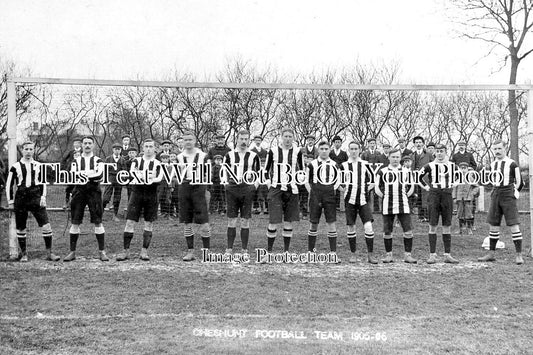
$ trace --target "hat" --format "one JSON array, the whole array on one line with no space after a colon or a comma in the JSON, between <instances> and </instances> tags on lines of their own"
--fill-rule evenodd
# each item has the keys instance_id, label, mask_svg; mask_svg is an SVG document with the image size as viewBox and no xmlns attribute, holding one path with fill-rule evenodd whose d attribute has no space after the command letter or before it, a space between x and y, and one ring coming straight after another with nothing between
<instances>
[{"instance_id":1,"label":"hat","mask_svg":"<svg viewBox=\"0 0 533 355\"><path fill-rule=\"evenodd\" d=\"M114 143L112 146L112 148L118 148L122 149L122 145L118 143Z\"/></svg>"},{"instance_id":2,"label":"hat","mask_svg":"<svg viewBox=\"0 0 533 355\"><path fill-rule=\"evenodd\" d=\"M131 147L128 149L128 153L129 151L133 151L138 152L138 149L134 147Z\"/></svg>"},{"instance_id":3,"label":"hat","mask_svg":"<svg viewBox=\"0 0 533 355\"><path fill-rule=\"evenodd\" d=\"M163 157L168 158L169 156L169 154L164 152L163 152L160 154L160 158L165 158Z\"/></svg>"},{"instance_id":4,"label":"hat","mask_svg":"<svg viewBox=\"0 0 533 355\"><path fill-rule=\"evenodd\" d=\"M461 140L457 142L457 145L466 145L466 142L463 140Z\"/></svg>"},{"instance_id":5,"label":"hat","mask_svg":"<svg viewBox=\"0 0 533 355\"><path fill-rule=\"evenodd\" d=\"M338 140L341 140L342 142L342 138L340 136L336 135L332 140L332 142L334 142Z\"/></svg>"},{"instance_id":6,"label":"hat","mask_svg":"<svg viewBox=\"0 0 533 355\"><path fill-rule=\"evenodd\" d=\"M375 143L376 139L372 137L368 139L367 138L367 142L370 142L374 141Z\"/></svg>"},{"instance_id":7,"label":"hat","mask_svg":"<svg viewBox=\"0 0 533 355\"><path fill-rule=\"evenodd\" d=\"M425 141L423 137L418 135L419 136L415 136L412 141L413 141L414 144L416 140L422 140L423 143L425 143Z\"/></svg>"},{"instance_id":8,"label":"hat","mask_svg":"<svg viewBox=\"0 0 533 355\"><path fill-rule=\"evenodd\" d=\"M400 163L402 163L407 160L412 161L412 159L411 155L406 155L402 157Z\"/></svg>"},{"instance_id":9,"label":"hat","mask_svg":"<svg viewBox=\"0 0 533 355\"><path fill-rule=\"evenodd\" d=\"M446 146L443 144L438 143L438 144L435 145L435 150L443 149L446 150Z\"/></svg>"},{"instance_id":10,"label":"hat","mask_svg":"<svg viewBox=\"0 0 533 355\"><path fill-rule=\"evenodd\" d=\"M221 134L219 134L215 136L215 139L225 139L225 136Z\"/></svg>"},{"instance_id":11,"label":"hat","mask_svg":"<svg viewBox=\"0 0 533 355\"><path fill-rule=\"evenodd\" d=\"M258 135L256 135L256 137L255 135L253 139L256 140L254 139L259 139L263 140L262 136Z\"/></svg>"},{"instance_id":12,"label":"hat","mask_svg":"<svg viewBox=\"0 0 533 355\"><path fill-rule=\"evenodd\" d=\"M427 147L433 146L434 148L436 146L434 142L429 142L427 145Z\"/></svg>"},{"instance_id":13,"label":"hat","mask_svg":"<svg viewBox=\"0 0 533 355\"><path fill-rule=\"evenodd\" d=\"M164 144L168 144L166 143L171 144L173 143L169 140L164 140L160 143L163 145Z\"/></svg>"},{"instance_id":14,"label":"hat","mask_svg":"<svg viewBox=\"0 0 533 355\"><path fill-rule=\"evenodd\" d=\"M457 165L460 167L465 166L465 167L469 167L469 164L466 162L461 162Z\"/></svg>"},{"instance_id":15,"label":"hat","mask_svg":"<svg viewBox=\"0 0 533 355\"><path fill-rule=\"evenodd\" d=\"M406 141L407 140L403 137L399 137L398 140L399 143L402 143Z\"/></svg>"},{"instance_id":16,"label":"hat","mask_svg":"<svg viewBox=\"0 0 533 355\"><path fill-rule=\"evenodd\" d=\"M316 140L315 136L313 135L308 135L307 134L306 139L311 139Z\"/></svg>"},{"instance_id":17,"label":"hat","mask_svg":"<svg viewBox=\"0 0 533 355\"><path fill-rule=\"evenodd\" d=\"M130 135L126 134L121 137L122 139L126 138L130 138Z\"/></svg>"},{"instance_id":18,"label":"hat","mask_svg":"<svg viewBox=\"0 0 533 355\"><path fill-rule=\"evenodd\" d=\"M73 140L73 142L80 141L81 143L82 139L80 136L76 136Z\"/></svg>"},{"instance_id":19,"label":"hat","mask_svg":"<svg viewBox=\"0 0 533 355\"><path fill-rule=\"evenodd\" d=\"M223 159L222 155L218 154L216 155L214 155L213 159Z\"/></svg>"},{"instance_id":20,"label":"hat","mask_svg":"<svg viewBox=\"0 0 533 355\"><path fill-rule=\"evenodd\" d=\"M388 143L384 143L382 144L383 148L388 147L390 148L392 146Z\"/></svg>"}]
</instances>

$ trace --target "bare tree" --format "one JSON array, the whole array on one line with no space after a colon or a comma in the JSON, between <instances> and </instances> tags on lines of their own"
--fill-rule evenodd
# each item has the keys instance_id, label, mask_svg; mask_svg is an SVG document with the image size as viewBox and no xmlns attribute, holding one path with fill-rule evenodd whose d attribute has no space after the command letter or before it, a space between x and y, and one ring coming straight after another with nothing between
<instances>
[{"instance_id":1,"label":"bare tree","mask_svg":"<svg viewBox=\"0 0 533 355\"><path fill-rule=\"evenodd\" d=\"M506 65L509 58L511 63L509 79L509 84L516 84L517 75L519 64L532 52L533 48L523 48L527 34L533 27L533 17L531 12L533 8L533 1L529 0L452 0L456 10L459 10L460 15L455 11L453 15L462 26L460 33L467 38L482 41L491 46L487 56L497 49L503 49L505 54L502 67ZM508 101L510 117L510 143L511 157L518 162L519 158L518 110L515 91L511 90L508 93Z\"/></svg>"},{"instance_id":2,"label":"bare tree","mask_svg":"<svg viewBox=\"0 0 533 355\"><path fill-rule=\"evenodd\" d=\"M14 62L10 61L5 61L0 58L0 139L0 151L3 150L7 141L7 116L8 112L7 101L7 81L10 77L23 74L28 75L30 74L28 69L21 69L16 66ZM22 116L29 110L33 96L31 95L35 89L35 87L31 85L16 85L16 109L17 117L20 121Z\"/></svg>"}]
</instances>

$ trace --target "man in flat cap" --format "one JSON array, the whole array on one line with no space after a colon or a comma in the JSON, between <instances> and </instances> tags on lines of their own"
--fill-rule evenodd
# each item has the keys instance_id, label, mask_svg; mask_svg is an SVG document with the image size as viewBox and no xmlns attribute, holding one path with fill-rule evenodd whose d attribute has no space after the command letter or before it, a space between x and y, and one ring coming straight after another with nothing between
<instances>
[{"instance_id":1,"label":"man in flat cap","mask_svg":"<svg viewBox=\"0 0 533 355\"><path fill-rule=\"evenodd\" d=\"M130 136L126 134L121 137L122 139L122 149L121 154L123 157L127 157L129 152L130 147L131 149L130 140Z\"/></svg>"},{"instance_id":2,"label":"man in flat cap","mask_svg":"<svg viewBox=\"0 0 533 355\"><path fill-rule=\"evenodd\" d=\"M382 155L381 160L380 162L384 165L381 166L384 167L389 166L390 162L388 157L391 150L391 145L388 143L383 143L382 148L383 146L383 151Z\"/></svg>"},{"instance_id":3,"label":"man in flat cap","mask_svg":"<svg viewBox=\"0 0 533 355\"><path fill-rule=\"evenodd\" d=\"M420 136L413 137L413 142L415 146L414 152L412 156L413 157L412 170L419 170L434 159L431 153L428 152L425 148L425 142L424 138ZM429 218L427 208L427 192L418 185L415 190L415 193L418 197L417 203L419 222L427 222Z\"/></svg>"},{"instance_id":4,"label":"man in flat cap","mask_svg":"<svg viewBox=\"0 0 533 355\"><path fill-rule=\"evenodd\" d=\"M398 140L399 148L402 157L407 156L409 156L413 154L413 151L412 151L406 147L407 142L405 138L403 137L399 137Z\"/></svg>"},{"instance_id":5,"label":"man in flat cap","mask_svg":"<svg viewBox=\"0 0 533 355\"><path fill-rule=\"evenodd\" d=\"M109 171L109 179L111 184L106 186L104 191L103 200L103 205L105 208L113 196L113 208L114 214L113 221L119 221L118 215L120 202L121 198L122 189L122 185L117 182L117 173L122 170L127 170L125 158L121 155L122 145L116 142L113 146L113 154L105 158L105 163L116 164L116 170L111 166L108 171Z\"/></svg>"},{"instance_id":6,"label":"man in flat cap","mask_svg":"<svg viewBox=\"0 0 533 355\"><path fill-rule=\"evenodd\" d=\"M208 151L207 158L209 160L214 161L214 157L215 155L219 155L223 157L231 150L225 143L225 136L218 133L215 137L215 145Z\"/></svg>"},{"instance_id":7,"label":"man in flat cap","mask_svg":"<svg viewBox=\"0 0 533 355\"><path fill-rule=\"evenodd\" d=\"M435 158L435 148L436 144L433 142L429 142L426 146L426 148L428 153L431 154L431 160L434 160Z\"/></svg>"},{"instance_id":8,"label":"man in flat cap","mask_svg":"<svg viewBox=\"0 0 533 355\"><path fill-rule=\"evenodd\" d=\"M458 149L458 151L453 154L450 160L452 162L458 165L462 162L468 163L468 167L470 167L475 170L477 167L473 154L467 151L466 146L466 141L462 140L461 140L457 143Z\"/></svg>"},{"instance_id":9,"label":"man in flat cap","mask_svg":"<svg viewBox=\"0 0 533 355\"><path fill-rule=\"evenodd\" d=\"M306 138L306 144L303 153L305 158L306 157L307 157L312 160L316 158L318 155L318 151L316 147L315 148L315 144L316 138L312 135L308 135Z\"/></svg>"},{"instance_id":10,"label":"man in flat cap","mask_svg":"<svg viewBox=\"0 0 533 355\"><path fill-rule=\"evenodd\" d=\"M337 135L332 139L333 145L333 149L331 149L329 157L336 163L336 167L339 168L341 167L342 163L348 161L348 156L347 152L341 149L342 141L341 137ZM336 206L339 211L344 211L343 203L341 203L341 191L337 190L336 193Z\"/></svg>"},{"instance_id":11,"label":"man in flat cap","mask_svg":"<svg viewBox=\"0 0 533 355\"><path fill-rule=\"evenodd\" d=\"M156 159L161 161L161 156L163 153L167 155L169 157L172 144L173 143L169 140L163 140L161 143L161 151L156 155Z\"/></svg>"}]
</instances>

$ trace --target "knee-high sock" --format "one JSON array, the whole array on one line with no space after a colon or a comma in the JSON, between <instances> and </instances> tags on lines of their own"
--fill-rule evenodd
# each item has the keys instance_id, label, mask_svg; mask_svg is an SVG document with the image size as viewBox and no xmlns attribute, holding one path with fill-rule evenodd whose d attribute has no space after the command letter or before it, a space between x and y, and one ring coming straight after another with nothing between
<instances>
[{"instance_id":1,"label":"knee-high sock","mask_svg":"<svg viewBox=\"0 0 533 355\"><path fill-rule=\"evenodd\" d=\"M70 251L72 252L76 251L77 241L78 241L79 233L70 233Z\"/></svg>"},{"instance_id":2,"label":"knee-high sock","mask_svg":"<svg viewBox=\"0 0 533 355\"><path fill-rule=\"evenodd\" d=\"M241 234L242 249L245 250L249 249L248 248L249 234L249 228L241 228L240 234Z\"/></svg>"},{"instance_id":3,"label":"knee-high sock","mask_svg":"<svg viewBox=\"0 0 533 355\"><path fill-rule=\"evenodd\" d=\"M347 236L349 244L350 250L353 253L357 252L356 251L356 232L347 232Z\"/></svg>"},{"instance_id":4,"label":"knee-high sock","mask_svg":"<svg viewBox=\"0 0 533 355\"><path fill-rule=\"evenodd\" d=\"M132 232L124 232L123 237L123 245L125 250L127 250L130 248L131 242L133 238L134 233Z\"/></svg>"},{"instance_id":5,"label":"knee-high sock","mask_svg":"<svg viewBox=\"0 0 533 355\"><path fill-rule=\"evenodd\" d=\"M148 249L150 245L152 237L152 231L143 230L143 248Z\"/></svg>"},{"instance_id":6,"label":"knee-high sock","mask_svg":"<svg viewBox=\"0 0 533 355\"><path fill-rule=\"evenodd\" d=\"M434 254L435 252L436 254L436 249L437 237L436 233L429 233L428 236L429 237L430 253Z\"/></svg>"},{"instance_id":7,"label":"knee-high sock","mask_svg":"<svg viewBox=\"0 0 533 355\"><path fill-rule=\"evenodd\" d=\"M236 227L228 227L227 230L227 248L232 250L236 236ZM241 233L242 235L242 230Z\"/></svg>"},{"instance_id":8,"label":"knee-high sock","mask_svg":"<svg viewBox=\"0 0 533 355\"><path fill-rule=\"evenodd\" d=\"M318 234L316 230L309 230L308 233L308 251L312 252L315 247L316 243L317 235Z\"/></svg>"}]
</instances>

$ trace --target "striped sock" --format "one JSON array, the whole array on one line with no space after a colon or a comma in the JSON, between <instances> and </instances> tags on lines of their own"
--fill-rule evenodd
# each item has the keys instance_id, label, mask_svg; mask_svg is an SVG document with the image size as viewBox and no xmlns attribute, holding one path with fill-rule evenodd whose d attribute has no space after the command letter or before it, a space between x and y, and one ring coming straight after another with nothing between
<instances>
[{"instance_id":1,"label":"striped sock","mask_svg":"<svg viewBox=\"0 0 533 355\"><path fill-rule=\"evenodd\" d=\"M491 251L495 251L496 249L497 243L499 239L499 232L497 231L490 231L489 234L489 238L490 244L489 248Z\"/></svg>"},{"instance_id":2,"label":"striped sock","mask_svg":"<svg viewBox=\"0 0 533 355\"><path fill-rule=\"evenodd\" d=\"M185 226L184 231L184 236L186 240L188 249L194 249L194 234L191 226Z\"/></svg>"},{"instance_id":3,"label":"striped sock","mask_svg":"<svg viewBox=\"0 0 533 355\"><path fill-rule=\"evenodd\" d=\"M308 233L308 251L312 252L315 248L317 236L318 234L317 230L309 230Z\"/></svg>"},{"instance_id":4,"label":"striped sock","mask_svg":"<svg viewBox=\"0 0 533 355\"><path fill-rule=\"evenodd\" d=\"M515 249L517 253L523 252L522 251L522 235L520 231L512 233L512 239L515 246Z\"/></svg>"},{"instance_id":5,"label":"striped sock","mask_svg":"<svg viewBox=\"0 0 533 355\"><path fill-rule=\"evenodd\" d=\"M267 233L266 233L268 245L267 246L267 250L268 252L272 252L273 246L276 236L276 229L267 229Z\"/></svg>"},{"instance_id":6,"label":"striped sock","mask_svg":"<svg viewBox=\"0 0 533 355\"><path fill-rule=\"evenodd\" d=\"M356 252L356 232L347 232L347 236L351 252L354 253Z\"/></svg>"},{"instance_id":7,"label":"striped sock","mask_svg":"<svg viewBox=\"0 0 533 355\"><path fill-rule=\"evenodd\" d=\"M284 228L282 234L284 241L284 251L289 251L289 250L291 239L293 232L292 228Z\"/></svg>"},{"instance_id":8,"label":"striped sock","mask_svg":"<svg viewBox=\"0 0 533 355\"><path fill-rule=\"evenodd\" d=\"M105 250L105 233L95 233L95 235L97 240L99 251L101 251Z\"/></svg>"},{"instance_id":9,"label":"striped sock","mask_svg":"<svg viewBox=\"0 0 533 355\"><path fill-rule=\"evenodd\" d=\"M370 253L374 252L373 251L374 238L374 234L373 232L371 233L365 232L365 239L367 247L367 251Z\"/></svg>"},{"instance_id":10,"label":"striped sock","mask_svg":"<svg viewBox=\"0 0 533 355\"><path fill-rule=\"evenodd\" d=\"M52 231L48 231L50 232L42 232L43 240L44 238L45 247L48 251L49 250L52 248Z\"/></svg>"},{"instance_id":11,"label":"striped sock","mask_svg":"<svg viewBox=\"0 0 533 355\"><path fill-rule=\"evenodd\" d=\"M328 238L331 252L336 252L337 248L336 242L337 240L337 235L338 235L336 231L331 231L329 232L328 233Z\"/></svg>"}]
</instances>

